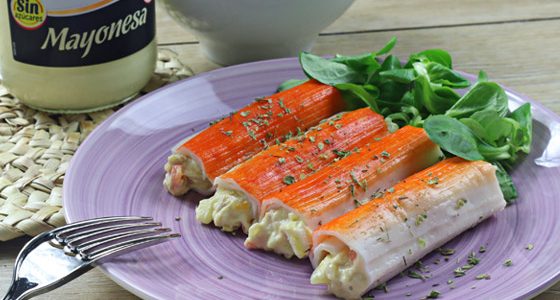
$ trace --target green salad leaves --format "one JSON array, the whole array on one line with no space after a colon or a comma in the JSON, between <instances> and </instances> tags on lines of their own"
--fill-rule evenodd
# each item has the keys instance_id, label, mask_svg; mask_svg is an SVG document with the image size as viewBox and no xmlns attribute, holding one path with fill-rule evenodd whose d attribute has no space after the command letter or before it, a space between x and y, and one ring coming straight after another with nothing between
<instances>
[{"instance_id":1,"label":"green salad leaves","mask_svg":"<svg viewBox=\"0 0 560 300\"><path fill-rule=\"evenodd\" d=\"M381 50L352 56L337 55L331 58L326 58L302 51L299 58L302 68L307 77L335 87L341 92L350 110L366 106L384 116L391 131L405 125L410 125L424 128L430 138L449 154L461 157L468 160L483 160L493 163L497 168L497 176L506 200L512 203L517 196L517 192L507 170L511 168L521 155L530 153L532 138L532 119L530 103L525 104L510 112L508 106L508 98L502 87L496 83L489 81L486 72L480 71L477 82L473 84L459 73L453 70L452 58L448 52L440 49L431 49L412 54L404 65L397 57L389 54L397 42L394 37ZM291 88L308 80L291 79L280 85L279 90Z\"/></svg>"}]
</instances>

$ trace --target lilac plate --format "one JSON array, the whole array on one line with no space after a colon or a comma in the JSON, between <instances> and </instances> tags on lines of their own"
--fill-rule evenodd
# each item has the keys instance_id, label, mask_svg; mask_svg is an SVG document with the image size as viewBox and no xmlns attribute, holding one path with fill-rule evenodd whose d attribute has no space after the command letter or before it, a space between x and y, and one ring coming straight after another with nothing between
<instances>
[{"instance_id":1,"label":"lilac plate","mask_svg":"<svg viewBox=\"0 0 560 300\"><path fill-rule=\"evenodd\" d=\"M137 215L150 216L182 234L183 238L126 255L102 265L102 270L123 287L143 298L178 299L331 299L324 287L311 285L308 280L312 270L307 260L287 260L270 253L246 250L243 246L244 235L231 236L211 227L198 224L194 217L194 210L200 196L192 192L183 199L172 197L162 188L163 166L172 146L185 137L206 127L209 122L249 103L256 97L272 94L277 85L286 79L303 77L296 59L282 59L240 65L209 72L156 91L129 105L112 116L95 130L79 149L71 164L64 187L64 202L68 222L110 215ZM557 197L560 193L560 167L547 168L536 164L553 166L558 164L560 118L533 101L534 119L534 150L514 171L513 176L520 193L519 201L499 214L453 240L446 246L457 250L446 262L437 252L423 258L426 281L399 275L388 283L389 293L378 290L372 292L376 299L400 299L409 293L414 300L426 296L433 290L441 292L441 299L514 299L534 296L560 279L560 266L557 260L560 250L560 202ZM467 256L474 250L481 261L463 277L454 278L453 270L465 264ZM530 100L509 90L512 108ZM475 280L476 276L485 273L490 274L491 280ZM513 265L509 267L503 265L505 259L512 259ZM485 253L478 253L480 246L486 246ZM527 244L533 244L535 249L527 250ZM446 284L450 278L454 284Z\"/></svg>"}]
</instances>

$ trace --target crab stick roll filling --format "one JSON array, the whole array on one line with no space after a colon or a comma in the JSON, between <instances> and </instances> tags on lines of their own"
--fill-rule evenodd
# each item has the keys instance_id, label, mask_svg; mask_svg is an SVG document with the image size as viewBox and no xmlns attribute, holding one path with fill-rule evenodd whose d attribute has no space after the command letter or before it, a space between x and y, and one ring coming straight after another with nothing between
<instances>
[{"instance_id":1,"label":"crab stick roll filling","mask_svg":"<svg viewBox=\"0 0 560 300\"><path fill-rule=\"evenodd\" d=\"M164 181L164 185L171 194L178 196L182 195L193 189L204 194L212 193L215 178L225 173L235 166L245 161L277 141L282 142L290 135L300 131L304 131L317 124L322 120L342 111L345 107L345 103L338 91L333 87L311 80L305 83L288 90L267 97L261 98L230 116L216 122L201 132L189 138L174 149L165 166L166 175Z\"/></svg>"},{"instance_id":2,"label":"crab stick roll filling","mask_svg":"<svg viewBox=\"0 0 560 300\"><path fill-rule=\"evenodd\" d=\"M178 196L186 194L191 189L198 191L205 194L212 189L212 184L203 173L200 163L195 162L192 156L179 153L175 153L170 155L164 168L166 172L164 182L165 186L171 194Z\"/></svg>"},{"instance_id":3,"label":"crab stick roll filling","mask_svg":"<svg viewBox=\"0 0 560 300\"><path fill-rule=\"evenodd\" d=\"M231 231L241 227L246 232L253 221L258 215L260 204L268 195L286 188L300 181L340 159L338 152L349 152L370 142L377 138L388 134L385 122L382 116L368 108L364 108L350 112L338 114L322 122L306 132L299 131L286 142L272 146L217 178L215 182L217 189L213 196L200 202L196 210L196 218L202 223L207 224L211 223L225 231Z\"/></svg>"},{"instance_id":4,"label":"crab stick roll filling","mask_svg":"<svg viewBox=\"0 0 560 300\"><path fill-rule=\"evenodd\" d=\"M306 257L311 247L311 232L319 226L357 207L380 194L383 190L412 174L432 165L442 159L443 155L439 147L431 141L423 129L406 126L392 134L373 142L353 153L342 153L348 157L326 167L310 177L271 196L263 202L260 220L251 226L245 245L249 248L257 248L275 252L289 258L295 255L299 258Z\"/></svg>"},{"instance_id":5,"label":"crab stick roll filling","mask_svg":"<svg viewBox=\"0 0 560 300\"><path fill-rule=\"evenodd\" d=\"M473 226L504 208L506 204L497 179L495 166L482 161L466 161L459 158L452 158L441 162L404 180L385 192L384 195L365 204L352 211L321 226L313 232L313 248L311 254L311 260L315 270L311 277L311 283L327 285L330 292L341 298L350 299L358 299L368 290L385 282L401 272L427 254Z\"/></svg>"},{"instance_id":6,"label":"crab stick roll filling","mask_svg":"<svg viewBox=\"0 0 560 300\"><path fill-rule=\"evenodd\" d=\"M324 244L330 247L323 246L329 250L324 250L326 254L322 259L320 263L313 272L310 280L312 284L318 285L319 284L327 285L330 292L342 298L347 298L351 299L355 298L359 299L361 297L355 297L349 293L345 293L341 291L352 291L355 289L359 291L368 290L369 284L367 273L365 269L365 264L362 257L358 256L355 252L347 247L339 240L335 238L328 238Z\"/></svg>"}]
</instances>

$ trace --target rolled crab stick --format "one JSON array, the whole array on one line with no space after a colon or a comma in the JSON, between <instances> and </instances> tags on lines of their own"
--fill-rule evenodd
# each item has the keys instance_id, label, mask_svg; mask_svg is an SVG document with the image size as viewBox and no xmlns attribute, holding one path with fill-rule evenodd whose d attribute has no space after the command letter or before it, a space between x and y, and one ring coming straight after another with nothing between
<instances>
[{"instance_id":1,"label":"rolled crab stick","mask_svg":"<svg viewBox=\"0 0 560 300\"><path fill-rule=\"evenodd\" d=\"M196 210L196 217L200 222L207 224L211 223L225 231L232 231L240 227L246 232L254 218L258 217L260 203L265 197L286 187L321 169L339 159L336 151L349 151L388 134L386 124L383 117L368 108L363 108L351 112L341 113L328 119L304 133L303 132L284 143L272 146L226 173L216 178L217 191L211 198L201 201Z\"/></svg>"},{"instance_id":2,"label":"rolled crab stick","mask_svg":"<svg viewBox=\"0 0 560 300\"><path fill-rule=\"evenodd\" d=\"M194 136L188 138L174 149L165 166L166 175L164 181L164 185L172 195L181 196L192 189L207 195L213 191L213 182L216 177L223 174L235 166L250 158L276 141L284 141L285 136L300 130L304 131L317 124L322 120L344 110L346 104L338 91L333 87L311 80L303 84L267 97L261 98L237 112L217 122Z\"/></svg>"},{"instance_id":3,"label":"rolled crab stick","mask_svg":"<svg viewBox=\"0 0 560 300\"><path fill-rule=\"evenodd\" d=\"M316 268L311 277L311 284L326 284L330 292L341 298L358 299L370 289L383 283L401 272L427 254L466 230L504 208L506 204L497 180L495 167L487 162L479 161L468 161L458 158L452 158L443 161L400 182L380 198L373 200L346 214L323 225L313 232L314 247L311 253L312 263Z\"/></svg>"},{"instance_id":4,"label":"rolled crab stick","mask_svg":"<svg viewBox=\"0 0 560 300\"><path fill-rule=\"evenodd\" d=\"M440 148L431 141L423 129L410 126L405 126L394 133L365 147L332 165L326 167L319 172L271 196L263 202L260 213L260 220L250 227L248 237L245 243L246 247L252 249L257 248L275 252L289 258L294 255L300 258L306 257L312 245L311 233L317 227L353 209L404 178L431 165L444 158Z\"/></svg>"}]
</instances>

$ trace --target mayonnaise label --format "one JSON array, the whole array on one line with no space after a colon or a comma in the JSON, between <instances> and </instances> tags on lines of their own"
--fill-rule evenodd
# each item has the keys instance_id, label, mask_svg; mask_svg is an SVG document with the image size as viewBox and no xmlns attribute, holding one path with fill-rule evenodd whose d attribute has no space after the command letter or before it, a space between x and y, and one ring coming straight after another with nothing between
<instances>
[{"instance_id":1,"label":"mayonnaise label","mask_svg":"<svg viewBox=\"0 0 560 300\"><path fill-rule=\"evenodd\" d=\"M48 0L8 0L12 51L13 56L16 61L40 66L59 67L83 66L109 62L129 55L142 49L152 41L155 35L155 8L153 0L78 0L69 1Z\"/></svg>"}]
</instances>

